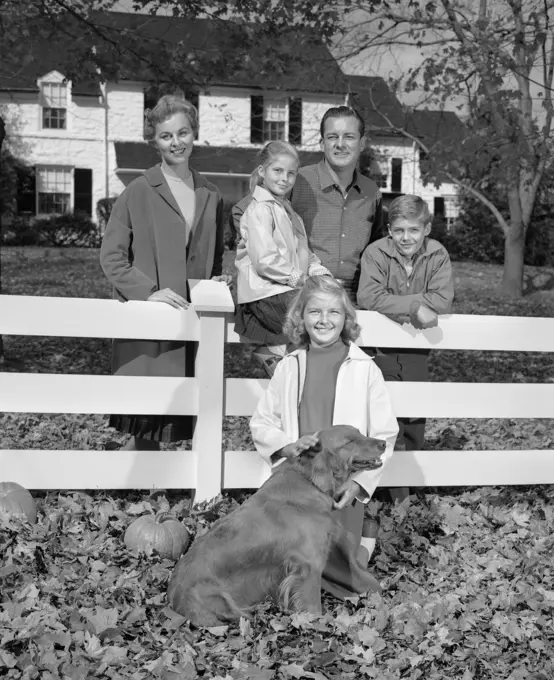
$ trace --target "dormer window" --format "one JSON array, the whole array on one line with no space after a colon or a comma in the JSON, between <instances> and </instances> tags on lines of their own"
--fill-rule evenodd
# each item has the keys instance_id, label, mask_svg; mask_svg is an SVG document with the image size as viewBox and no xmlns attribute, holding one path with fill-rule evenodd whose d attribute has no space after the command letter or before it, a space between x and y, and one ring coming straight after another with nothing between
<instances>
[{"instance_id":1,"label":"dormer window","mask_svg":"<svg viewBox=\"0 0 554 680\"><path fill-rule=\"evenodd\" d=\"M43 82L41 86L42 110L42 125L44 129L66 129L67 97L67 86L65 83Z\"/></svg>"}]
</instances>

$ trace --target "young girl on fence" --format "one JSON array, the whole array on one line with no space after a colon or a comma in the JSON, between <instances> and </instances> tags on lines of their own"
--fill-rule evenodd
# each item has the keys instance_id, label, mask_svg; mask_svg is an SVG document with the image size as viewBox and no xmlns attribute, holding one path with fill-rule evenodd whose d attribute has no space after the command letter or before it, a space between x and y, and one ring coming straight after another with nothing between
<instances>
[{"instance_id":1,"label":"young girl on fence","mask_svg":"<svg viewBox=\"0 0 554 680\"><path fill-rule=\"evenodd\" d=\"M305 229L301 218L295 213L286 197L295 183L299 165L299 158L296 149L287 142L275 141L268 143L261 151L258 164L251 177L252 200L240 221L240 241L237 248L235 263L238 271L237 288L237 308L235 329L240 336L256 345L253 355L259 362L269 376L273 375L277 363L285 354L287 341L283 331L283 325L288 307L298 287L302 285L307 275L330 273L322 266L319 259L309 250Z\"/></svg>"},{"instance_id":2,"label":"young girl on fence","mask_svg":"<svg viewBox=\"0 0 554 680\"><path fill-rule=\"evenodd\" d=\"M355 311L343 286L333 278L325 276L309 277L292 303L284 327L288 339L300 348L290 353L279 363L271 380L255 411L250 423L253 439L259 453L273 466L288 458L293 458L317 443L317 431L337 424L346 424L356 427L362 434L386 441L386 450L382 457L384 465L392 454L398 430L397 422L381 372L372 359L353 343L360 333ZM358 551L359 560L367 563L375 544L375 538L362 535L364 520L364 502L372 496L384 467L354 475L338 493L335 505L344 527L355 535L362 549ZM346 565L339 555L332 553L324 573L324 589L339 597L351 596L356 589Z\"/></svg>"}]
</instances>

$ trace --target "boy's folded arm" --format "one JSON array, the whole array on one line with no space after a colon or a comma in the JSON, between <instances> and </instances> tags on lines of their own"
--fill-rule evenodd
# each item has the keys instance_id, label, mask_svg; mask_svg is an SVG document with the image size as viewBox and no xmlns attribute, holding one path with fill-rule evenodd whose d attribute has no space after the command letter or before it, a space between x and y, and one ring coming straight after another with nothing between
<instances>
[{"instance_id":1,"label":"boy's folded arm","mask_svg":"<svg viewBox=\"0 0 554 680\"><path fill-rule=\"evenodd\" d=\"M451 313L454 294L452 269L450 259L445 250L439 259L430 279L425 294L424 292L422 302L437 314L447 314Z\"/></svg>"},{"instance_id":2,"label":"boy's folded arm","mask_svg":"<svg viewBox=\"0 0 554 680\"><path fill-rule=\"evenodd\" d=\"M290 285L289 280L295 276L299 276L303 273L296 268L281 255L273 238L273 216L268 205L252 203L248 208L241 220L241 230L244 230L246 236L245 241L247 251L253 267L258 275L284 285Z\"/></svg>"},{"instance_id":3,"label":"boy's folded arm","mask_svg":"<svg viewBox=\"0 0 554 680\"><path fill-rule=\"evenodd\" d=\"M424 294L396 295L388 292L384 284L376 277L372 274L362 272L357 297L358 304L363 308L372 311L377 311L392 318L396 321L405 322L409 322L413 307L414 302L420 303L424 302Z\"/></svg>"},{"instance_id":4,"label":"boy's folded arm","mask_svg":"<svg viewBox=\"0 0 554 680\"><path fill-rule=\"evenodd\" d=\"M367 248L362 257L360 279L357 295L357 301L360 307L372 311L377 311L400 323L409 322L412 309L412 304L416 301L421 303L423 299L423 294L403 295L395 295L388 292L386 285L386 274Z\"/></svg>"}]
</instances>

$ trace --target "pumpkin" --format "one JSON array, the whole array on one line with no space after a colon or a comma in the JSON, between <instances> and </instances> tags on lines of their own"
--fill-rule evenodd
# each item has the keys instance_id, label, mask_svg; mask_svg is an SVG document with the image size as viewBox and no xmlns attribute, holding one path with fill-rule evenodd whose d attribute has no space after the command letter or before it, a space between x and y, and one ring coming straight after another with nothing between
<instances>
[{"instance_id":1,"label":"pumpkin","mask_svg":"<svg viewBox=\"0 0 554 680\"><path fill-rule=\"evenodd\" d=\"M36 523L37 513L36 504L30 492L22 486L14 482L0 482L0 510L8 513L12 515L24 516L32 524Z\"/></svg>"},{"instance_id":2,"label":"pumpkin","mask_svg":"<svg viewBox=\"0 0 554 680\"><path fill-rule=\"evenodd\" d=\"M149 549L155 549L161 556L176 559L187 549L190 539L189 533L185 526L169 513L163 512L156 515L145 515L138 518L129 525L124 536L124 542L127 548L134 552L145 551Z\"/></svg>"}]
</instances>

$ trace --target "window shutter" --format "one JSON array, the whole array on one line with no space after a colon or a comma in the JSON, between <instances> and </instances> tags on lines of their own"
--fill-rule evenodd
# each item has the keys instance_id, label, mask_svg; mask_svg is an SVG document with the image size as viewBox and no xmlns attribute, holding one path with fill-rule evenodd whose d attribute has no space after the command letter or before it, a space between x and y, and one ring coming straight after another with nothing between
<instances>
[{"instance_id":1,"label":"window shutter","mask_svg":"<svg viewBox=\"0 0 554 680\"><path fill-rule=\"evenodd\" d=\"M74 212L82 212L92 217L92 169L85 169L75 168L74 173Z\"/></svg>"},{"instance_id":2,"label":"window shutter","mask_svg":"<svg viewBox=\"0 0 554 680\"><path fill-rule=\"evenodd\" d=\"M445 201L444 197L434 197L434 215L438 217L445 217Z\"/></svg>"},{"instance_id":3,"label":"window shutter","mask_svg":"<svg viewBox=\"0 0 554 680\"><path fill-rule=\"evenodd\" d=\"M289 142L300 147L302 143L302 98L291 98L289 100Z\"/></svg>"},{"instance_id":4,"label":"window shutter","mask_svg":"<svg viewBox=\"0 0 554 680\"><path fill-rule=\"evenodd\" d=\"M391 191L397 193L402 191L402 158L392 158L391 165Z\"/></svg>"},{"instance_id":5,"label":"window shutter","mask_svg":"<svg viewBox=\"0 0 554 680\"><path fill-rule=\"evenodd\" d=\"M263 143L263 115L264 113L263 96L251 96L251 143L256 144Z\"/></svg>"},{"instance_id":6,"label":"window shutter","mask_svg":"<svg viewBox=\"0 0 554 680\"><path fill-rule=\"evenodd\" d=\"M32 168L17 169L17 214L36 214L36 172L34 167Z\"/></svg>"}]
</instances>

